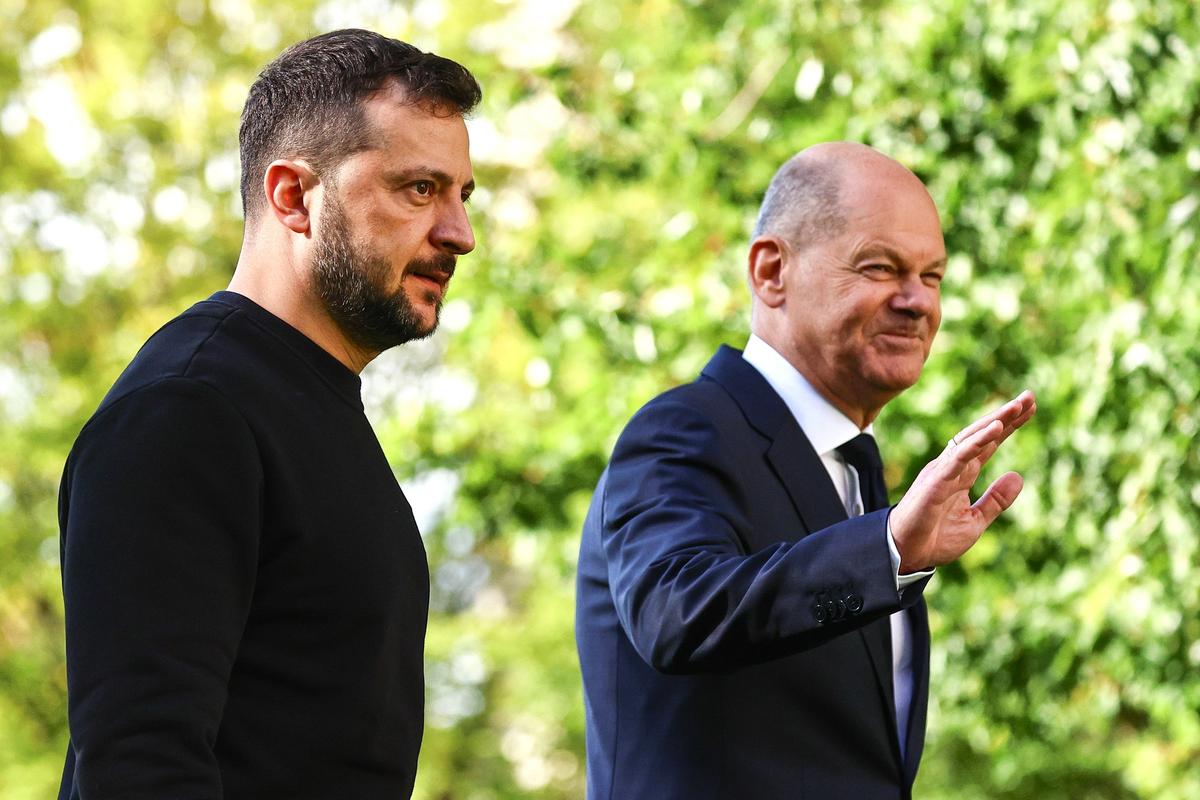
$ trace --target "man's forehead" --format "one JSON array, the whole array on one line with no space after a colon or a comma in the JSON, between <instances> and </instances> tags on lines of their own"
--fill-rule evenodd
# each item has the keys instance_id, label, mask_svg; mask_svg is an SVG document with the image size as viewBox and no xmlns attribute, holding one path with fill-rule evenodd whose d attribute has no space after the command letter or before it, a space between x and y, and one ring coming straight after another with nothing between
<instances>
[{"instance_id":1,"label":"man's forehead","mask_svg":"<svg viewBox=\"0 0 1200 800\"><path fill-rule=\"evenodd\" d=\"M426 104L406 102L403 97L381 97L377 95L367 101L364 115L370 128L368 135L369 148L387 157L407 161L437 164L445 171L457 173L466 172L462 179L470 179L470 165L467 128L461 115L434 109Z\"/></svg>"},{"instance_id":2,"label":"man's forehead","mask_svg":"<svg viewBox=\"0 0 1200 800\"><path fill-rule=\"evenodd\" d=\"M842 209L849 228L868 226L884 230L902 231L917 228L924 230L934 225L941 232L941 217L931 198L925 193L890 192L880 190L869 194L865 193L854 197L843 197Z\"/></svg>"},{"instance_id":3,"label":"man's forehead","mask_svg":"<svg viewBox=\"0 0 1200 800\"><path fill-rule=\"evenodd\" d=\"M932 203L929 194L921 179L897 162L880 159L853 163L839 171L839 187L844 198L860 201L876 201L885 204L903 202L917 198Z\"/></svg>"},{"instance_id":4,"label":"man's forehead","mask_svg":"<svg viewBox=\"0 0 1200 800\"><path fill-rule=\"evenodd\" d=\"M407 109L414 113L438 119L452 119L463 120L464 112L457 102L451 99L429 94L425 95L415 94L398 78L393 77L386 80L372 93L366 97L363 101L369 113L386 113L390 110L399 109Z\"/></svg>"},{"instance_id":5,"label":"man's forehead","mask_svg":"<svg viewBox=\"0 0 1200 800\"><path fill-rule=\"evenodd\" d=\"M933 200L921 181L914 175L906 171L889 171L885 173L863 173L843 179L839 200L851 228L856 224L871 224L883 227L904 229L916 227L927 230L935 226L939 236L941 232L940 216Z\"/></svg>"},{"instance_id":6,"label":"man's forehead","mask_svg":"<svg viewBox=\"0 0 1200 800\"><path fill-rule=\"evenodd\" d=\"M384 129L392 128L403 122L409 124L420 123L458 125L465 126L462 115L450 105L434 101L414 100L402 90L381 90L363 100L364 115L370 123Z\"/></svg>"}]
</instances>

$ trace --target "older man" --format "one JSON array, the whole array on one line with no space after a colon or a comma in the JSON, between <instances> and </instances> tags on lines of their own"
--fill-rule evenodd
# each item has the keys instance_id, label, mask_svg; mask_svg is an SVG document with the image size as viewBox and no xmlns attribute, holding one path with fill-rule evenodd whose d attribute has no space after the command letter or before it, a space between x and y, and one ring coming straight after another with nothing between
<instances>
[{"instance_id":1,"label":"older man","mask_svg":"<svg viewBox=\"0 0 1200 800\"><path fill-rule=\"evenodd\" d=\"M429 589L427 560L412 513L362 409L359 373L381 350L431 333L457 258L475 247L464 204L474 185L463 116L481 99L477 81L459 64L365 30L335 31L295 45L266 67L249 91L240 132L246 229L241 255L230 285L168 323L145 344L81 432L65 467L60 502L71 739L59 798L377 798L391 800L410 795L423 726L423 648Z\"/></svg>"},{"instance_id":2,"label":"older man","mask_svg":"<svg viewBox=\"0 0 1200 800\"><path fill-rule=\"evenodd\" d=\"M937 210L921 182L902 165L863 145L827 142L799 153L780 169L766 193L747 263L753 305L750 340L743 353L722 346L696 382L665 393L640 409L620 436L585 521L578 576L577 635L587 706L588 789L591 800L893 799L909 795L922 753L928 685L928 628L922 595L932 570L962 555L1022 489L1016 473L1000 476L974 504L968 495L981 469L1004 439L1032 416L1036 404L1028 391L962 430L922 472L900 502L890 509L871 423L887 402L917 381L940 321L939 296L947 262Z\"/></svg>"}]
</instances>

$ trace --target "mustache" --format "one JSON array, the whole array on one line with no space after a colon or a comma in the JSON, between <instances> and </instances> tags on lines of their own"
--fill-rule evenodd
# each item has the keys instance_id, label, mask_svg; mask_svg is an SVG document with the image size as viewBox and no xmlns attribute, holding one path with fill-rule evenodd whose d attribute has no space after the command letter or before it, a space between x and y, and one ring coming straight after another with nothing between
<instances>
[{"instance_id":1,"label":"mustache","mask_svg":"<svg viewBox=\"0 0 1200 800\"><path fill-rule=\"evenodd\" d=\"M410 274L420 275L447 282L453 275L456 269L456 256L448 253L442 253L429 258L416 258L410 261L406 271Z\"/></svg>"}]
</instances>

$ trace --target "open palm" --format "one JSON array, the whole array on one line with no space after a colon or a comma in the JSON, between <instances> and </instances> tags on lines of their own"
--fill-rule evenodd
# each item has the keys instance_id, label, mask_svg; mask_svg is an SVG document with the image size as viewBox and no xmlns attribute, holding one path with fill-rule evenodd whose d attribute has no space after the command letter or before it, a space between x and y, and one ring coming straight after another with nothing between
<instances>
[{"instance_id":1,"label":"open palm","mask_svg":"<svg viewBox=\"0 0 1200 800\"><path fill-rule=\"evenodd\" d=\"M1014 472L1005 473L992 483L977 501L971 503L970 492L982 469L1003 442L1035 414L1036 404L1033 392L1026 390L1009 402L974 422L951 439L944 451L922 469L909 490L893 510L890 519L893 536L901 556L901 573L907 573L942 565L955 560L968 550L995 519L1014 502L1023 485L1022 477Z\"/></svg>"}]
</instances>

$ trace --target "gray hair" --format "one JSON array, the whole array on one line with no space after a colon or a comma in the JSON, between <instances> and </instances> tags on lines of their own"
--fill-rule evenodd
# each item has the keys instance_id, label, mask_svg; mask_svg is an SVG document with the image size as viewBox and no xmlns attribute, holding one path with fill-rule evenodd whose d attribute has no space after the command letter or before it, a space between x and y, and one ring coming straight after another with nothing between
<instances>
[{"instance_id":1,"label":"gray hair","mask_svg":"<svg viewBox=\"0 0 1200 800\"><path fill-rule=\"evenodd\" d=\"M754 239L766 233L780 236L790 244L801 249L843 232L847 224L845 212L840 202L841 170L832 159L815 157L810 153L801 153L786 161L776 173L769 185L764 197L753 233Z\"/></svg>"}]
</instances>

